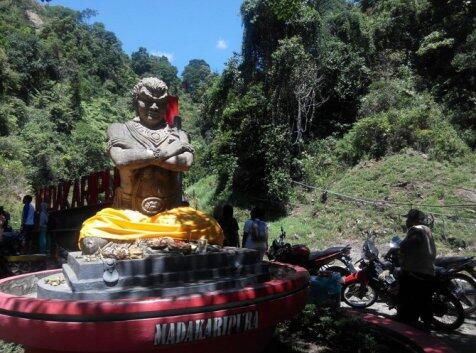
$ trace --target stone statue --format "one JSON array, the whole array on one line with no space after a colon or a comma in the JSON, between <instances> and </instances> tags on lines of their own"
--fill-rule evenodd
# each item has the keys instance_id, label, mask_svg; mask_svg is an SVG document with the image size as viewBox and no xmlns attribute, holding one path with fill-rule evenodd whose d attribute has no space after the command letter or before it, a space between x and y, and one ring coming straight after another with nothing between
<instances>
[{"instance_id":1,"label":"stone statue","mask_svg":"<svg viewBox=\"0 0 476 353\"><path fill-rule=\"evenodd\" d=\"M116 259L135 258L158 251L188 253L192 250L190 242L200 243L204 238L209 244L223 244L223 232L216 220L197 210L187 207L182 207L181 172L188 170L193 162L194 151L185 132L173 126L169 126L166 121L168 100L167 85L158 78L149 77L141 80L133 89L133 99L136 115L134 119L125 123L114 123L108 127L108 151L120 174L121 184L116 190L112 208L103 209L83 223L80 233L79 245L84 255L99 254L104 257L111 257Z\"/></svg>"},{"instance_id":2,"label":"stone statue","mask_svg":"<svg viewBox=\"0 0 476 353\"><path fill-rule=\"evenodd\" d=\"M185 132L174 127L170 127L166 122L168 89L166 84L158 78L151 77L140 80L133 90L133 102L136 114L134 119L124 124L118 122L109 126L108 133L108 151L115 165L119 170L122 184L116 189L113 207L121 209L129 209L138 211L149 216L177 207L181 205L181 184L180 173L189 169L193 161L193 149Z\"/></svg>"}]
</instances>

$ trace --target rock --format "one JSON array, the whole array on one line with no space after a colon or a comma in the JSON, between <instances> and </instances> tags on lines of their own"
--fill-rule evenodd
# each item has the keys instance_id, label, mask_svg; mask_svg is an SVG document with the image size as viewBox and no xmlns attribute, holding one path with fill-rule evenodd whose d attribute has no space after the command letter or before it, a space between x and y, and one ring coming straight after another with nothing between
<instances>
[{"instance_id":1,"label":"rock","mask_svg":"<svg viewBox=\"0 0 476 353\"><path fill-rule=\"evenodd\" d=\"M96 253L101 248L108 244L108 240L96 237L87 237L82 239L81 239L80 243L82 252L85 255L92 255Z\"/></svg>"},{"instance_id":2,"label":"rock","mask_svg":"<svg viewBox=\"0 0 476 353\"><path fill-rule=\"evenodd\" d=\"M42 29L44 25L44 23L43 21L38 14L30 10L26 10L25 13L30 22L32 23L34 28L38 31Z\"/></svg>"},{"instance_id":3,"label":"rock","mask_svg":"<svg viewBox=\"0 0 476 353\"><path fill-rule=\"evenodd\" d=\"M55 286L55 287L60 285L66 282L64 278L56 277L50 277L45 280L45 284L47 284L51 286Z\"/></svg>"},{"instance_id":4,"label":"rock","mask_svg":"<svg viewBox=\"0 0 476 353\"><path fill-rule=\"evenodd\" d=\"M174 240L172 238L168 237L161 237L163 238L159 238L149 239L145 242L147 246L153 249L157 249L162 250L169 247L170 245L174 244Z\"/></svg>"},{"instance_id":5,"label":"rock","mask_svg":"<svg viewBox=\"0 0 476 353\"><path fill-rule=\"evenodd\" d=\"M471 202L475 202L476 204L476 190L463 188L461 188L455 190L455 194L459 197Z\"/></svg>"},{"instance_id":6,"label":"rock","mask_svg":"<svg viewBox=\"0 0 476 353\"><path fill-rule=\"evenodd\" d=\"M191 245L189 243L178 241L179 242L175 242L169 246L170 251L175 252L179 252L183 254L190 254L192 249Z\"/></svg>"},{"instance_id":7,"label":"rock","mask_svg":"<svg viewBox=\"0 0 476 353\"><path fill-rule=\"evenodd\" d=\"M129 254L128 249L127 249L124 247L118 247L114 253L114 258L118 260L124 260L124 259L128 258Z\"/></svg>"},{"instance_id":8,"label":"rock","mask_svg":"<svg viewBox=\"0 0 476 353\"><path fill-rule=\"evenodd\" d=\"M132 259L141 259L144 255L144 251L140 247L136 245L131 245L133 246L129 247L129 257Z\"/></svg>"}]
</instances>

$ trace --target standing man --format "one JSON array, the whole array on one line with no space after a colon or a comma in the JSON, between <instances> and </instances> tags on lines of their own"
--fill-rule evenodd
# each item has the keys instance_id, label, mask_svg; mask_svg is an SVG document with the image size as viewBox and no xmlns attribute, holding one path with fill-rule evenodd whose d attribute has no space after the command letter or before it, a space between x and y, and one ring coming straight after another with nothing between
<instances>
[{"instance_id":1,"label":"standing man","mask_svg":"<svg viewBox=\"0 0 476 353\"><path fill-rule=\"evenodd\" d=\"M403 271L400 278L400 287L398 309L398 318L403 321L416 323L420 317L424 319L431 317L432 282L435 275L435 268L436 248L432 233L429 227L424 225L426 216L421 210L413 209L408 212L406 221L407 235L400 245L400 263Z\"/></svg>"},{"instance_id":2,"label":"standing man","mask_svg":"<svg viewBox=\"0 0 476 353\"><path fill-rule=\"evenodd\" d=\"M31 202L33 200L31 195L26 195L23 199L23 203L24 205L22 213L21 232L24 237L25 246L25 250L28 254L31 250L32 240L32 233L35 227L35 209Z\"/></svg>"},{"instance_id":3,"label":"standing man","mask_svg":"<svg viewBox=\"0 0 476 353\"><path fill-rule=\"evenodd\" d=\"M47 238L48 216L48 204L45 202L41 202L40 206L39 223L39 253L43 254L47 253Z\"/></svg>"},{"instance_id":4,"label":"standing man","mask_svg":"<svg viewBox=\"0 0 476 353\"><path fill-rule=\"evenodd\" d=\"M243 233L243 247L251 249L258 250L262 260L264 255L268 249L268 228L267 224L263 220L264 216L264 212L261 208L255 207L251 210L250 219L246 221L244 226Z\"/></svg>"}]
</instances>

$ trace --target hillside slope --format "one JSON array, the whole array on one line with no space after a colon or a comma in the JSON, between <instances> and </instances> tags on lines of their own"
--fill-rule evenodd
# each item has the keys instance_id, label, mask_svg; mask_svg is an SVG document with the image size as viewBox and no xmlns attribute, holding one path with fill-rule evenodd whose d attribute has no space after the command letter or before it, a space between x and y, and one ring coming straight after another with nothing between
<instances>
[{"instance_id":1,"label":"hillside slope","mask_svg":"<svg viewBox=\"0 0 476 353\"><path fill-rule=\"evenodd\" d=\"M453 164L429 160L426 155L410 150L398 154L389 156L377 161L367 160L341 174L327 188L337 193L363 199L382 200L405 204L401 205L358 202L328 193L326 202L322 203L322 190L311 191L298 185L294 190L294 197L289 215L270 222L271 239L279 235L281 225L285 229L291 242L305 243L314 248L335 244L354 243L359 246L367 231L376 233L378 242L387 242L393 234L403 235L404 218L400 216L406 213L412 205L434 215L434 233L438 243L439 250L443 252L453 252L461 250L468 253L474 253L476 236L476 209L472 207L438 207L456 204L467 204L475 201L476 191L476 158L474 154ZM212 175L187 188L187 193L192 199L192 204L210 212L213 208L213 195L216 180ZM243 208L236 208L236 215L242 225L249 212ZM422 204L431 206L417 206Z\"/></svg>"}]
</instances>

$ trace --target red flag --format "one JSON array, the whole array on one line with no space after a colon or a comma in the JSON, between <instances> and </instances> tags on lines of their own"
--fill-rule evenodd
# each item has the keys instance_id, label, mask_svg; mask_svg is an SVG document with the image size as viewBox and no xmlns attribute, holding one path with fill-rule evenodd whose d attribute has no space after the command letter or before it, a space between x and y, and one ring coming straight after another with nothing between
<instances>
[{"instance_id":1,"label":"red flag","mask_svg":"<svg viewBox=\"0 0 476 353\"><path fill-rule=\"evenodd\" d=\"M166 121L168 125L173 126L174 124L174 120L176 116L179 116L179 106L178 97L176 96L169 95L167 98L167 110Z\"/></svg>"}]
</instances>

